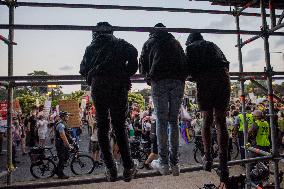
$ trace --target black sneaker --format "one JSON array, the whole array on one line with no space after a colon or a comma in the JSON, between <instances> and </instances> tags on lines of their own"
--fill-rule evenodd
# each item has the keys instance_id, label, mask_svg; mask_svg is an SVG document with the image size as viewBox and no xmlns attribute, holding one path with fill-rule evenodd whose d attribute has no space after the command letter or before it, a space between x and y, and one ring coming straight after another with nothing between
<instances>
[{"instance_id":1,"label":"black sneaker","mask_svg":"<svg viewBox=\"0 0 284 189\"><path fill-rule=\"evenodd\" d=\"M68 176L64 174L62 175L58 175L58 179L69 179L69 176Z\"/></svg>"},{"instance_id":2,"label":"black sneaker","mask_svg":"<svg viewBox=\"0 0 284 189\"><path fill-rule=\"evenodd\" d=\"M212 166L213 166L213 162L212 158L208 158L205 156L203 156L202 159L203 170L210 172L211 172Z\"/></svg>"},{"instance_id":3,"label":"black sneaker","mask_svg":"<svg viewBox=\"0 0 284 189\"><path fill-rule=\"evenodd\" d=\"M132 179L137 173L138 162L135 160L133 160L133 167L130 169L124 168L123 175L123 180L126 182L130 182Z\"/></svg>"},{"instance_id":4,"label":"black sneaker","mask_svg":"<svg viewBox=\"0 0 284 189\"><path fill-rule=\"evenodd\" d=\"M111 168L110 169L106 167L105 169L105 173L107 181L110 182L114 182L116 181L118 176L117 166L115 163L115 166Z\"/></svg>"}]
</instances>

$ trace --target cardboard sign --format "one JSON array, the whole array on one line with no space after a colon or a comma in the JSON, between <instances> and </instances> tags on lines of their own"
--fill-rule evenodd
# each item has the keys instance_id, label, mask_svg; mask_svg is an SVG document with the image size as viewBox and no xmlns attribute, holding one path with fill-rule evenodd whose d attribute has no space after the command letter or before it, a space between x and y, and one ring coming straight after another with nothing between
<instances>
[{"instance_id":1,"label":"cardboard sign","mask_svg":"<svg viewBox=\"0 0 284 189\"><path fill-rule=\"evenodd\" d=\"M81 126L80 117L79 103L75 100L60 100L59 103L59 107L60 111L65 111L70 113L69 119L67 123L69 127L73 128L74 127L79 127Z\"/></svg>"}]
</instances>

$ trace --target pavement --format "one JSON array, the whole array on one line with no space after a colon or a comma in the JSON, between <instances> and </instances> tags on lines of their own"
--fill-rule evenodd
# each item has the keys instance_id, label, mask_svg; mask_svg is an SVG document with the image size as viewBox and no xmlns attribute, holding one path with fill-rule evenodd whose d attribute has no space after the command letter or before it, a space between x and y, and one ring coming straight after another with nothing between
<instances>
[{"instance_id":1,"label":"pavement","mask_svg":"<svg viewBox=\"0 0 284 189\"><path fill-rule=\"evenodd\" d=\"M215 172L195 171L188 172L189 168L199 166L195 162L193 156L194 143L186 144L181 138L180 143L180 150L181 154L180 159L180 163L182 170L186 170L177 177L169 175L167 176L160 176L156 171L148 171L144 169L139 170L138 178L133 179L131 182L127 183L121 180L111 183L106 182L104 175L104 167L97 169L90 175L80 176L74 176L69 168L65 168L65 173L71 177L67 180L58 180L55 175L53 178L39 180L32 177L29 170L30 164L30 160L28 155L22 156L19 146L17 149L17 159L21 162L13 173L12 186L8 188L43 188L49 187L67 189L75 189L79 188L82 189L86 188L99 189L109 189L107 188L116 189L148 189L173 189L177 188L194 189L202 188L204 184L213 183L218 186L219 184L219 179ZM86 130L83 130L80 143L80 150L88 154L88 148L89 138ZM232 166L230 169L230 175L239 175L244 173L244 169L239 166ZM6 151L4 150L4 155L0 156L0 172L4 171L6 166ZM6 177L0 177L0 188L7 188L5 185ZM280 163L280 169L284 170L284 163ZM122 174L122 167L120 164L119 171ZM282 184L281 188L284 188L283 182ZM7 145L5 141L3 145Z\"/></svg>"}]
</instances>

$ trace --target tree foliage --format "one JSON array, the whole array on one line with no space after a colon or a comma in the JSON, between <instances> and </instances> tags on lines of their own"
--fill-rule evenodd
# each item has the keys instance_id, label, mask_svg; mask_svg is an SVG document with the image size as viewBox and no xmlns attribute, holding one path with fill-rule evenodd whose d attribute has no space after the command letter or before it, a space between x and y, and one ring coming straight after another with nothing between
<instances>
[{"instance_id":1,"label":"tree foliage","mask_svg":"<svg viewBox=\"0 0 284 189\"><path fill-rule=\"evenodd\" d=\"M36 105L37 98L38 100L39 105L43 105L46 99L47 99L46 96L40 95L39 93L36 92L32 93L28 93L20 95L17 99L18 99L23 113L31 113L29 112L35 108L37 104Z\"/></svg>"},{"instance_id":2,"label":"tree foliage","mask_svg":"<svg viewBox=\"0 0 284 189\"><path fill-rule=\"evenodd\" d=\"M71 93L71 95L66 96L66 98L64 99L71 100L71 99L74 100L78 100L76 101L81 102L82 96L85 94L84 91L80 90L76 91L75 91Z\"/></svg>"},{"instance_id":3,"label":"tree foliage","mask_svg":"<svg viewBox=\"0 0 284 189\"><path fill-rule=\"evenodd\" d=\"M136 92L129 92L128 95L128 99L130 107L133 103L137 103L140 109L143 110L145 109L145 101L143 97L140 93Z\"/></svg>"}]
</instances>

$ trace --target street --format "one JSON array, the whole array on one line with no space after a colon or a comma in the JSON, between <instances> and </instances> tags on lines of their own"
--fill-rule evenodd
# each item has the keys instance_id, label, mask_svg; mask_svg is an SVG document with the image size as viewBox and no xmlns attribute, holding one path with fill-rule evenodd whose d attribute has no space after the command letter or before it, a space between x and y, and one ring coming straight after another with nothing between
<instances>
[{"instance_id":1,"label":"street","mask_svg":"<svg viewBox=\"0 0 284 189\"><path fill-rule=\"evenodd\" d=\"M18 163L17 168L13 173L12 179L14 180L11 182L15 182L28 181L37 180L31 175L30 170L30 166L31 164L30 159L28 154L27 154L23 156L19 145L17 148L17 157L16 159L21 163ZM181 167L186 166L184 165L188 166L196 164L193 157L193 153L194 143L187 144L186 145L184 141L180 136L180 163ZM90 137L88 136L87 129L83 129L83 133L80 137L81 140L79 144L80 146L80 151L81 151L85 154L90 154L88 151L89 143L89 139ZM7 142L5 137L3 144L3 155L0 156L0 172L6 170L7 156ZM104 167L97 169L96 168L92 174L103 174L104 172ZM65 167L64 172L69 176L76 176L71 172L70 167ZM5 176L1 178L0 179L0 185L4 184L6 182L6 178ZM122 171L122 167L123 166L119 165L119 170ZM56 155L55 147L53 147L53 150ZM57 176L54 176L54 179L57 179ZM143 169L144 172L147 169Z\"/></svg>"}]
</instances>

